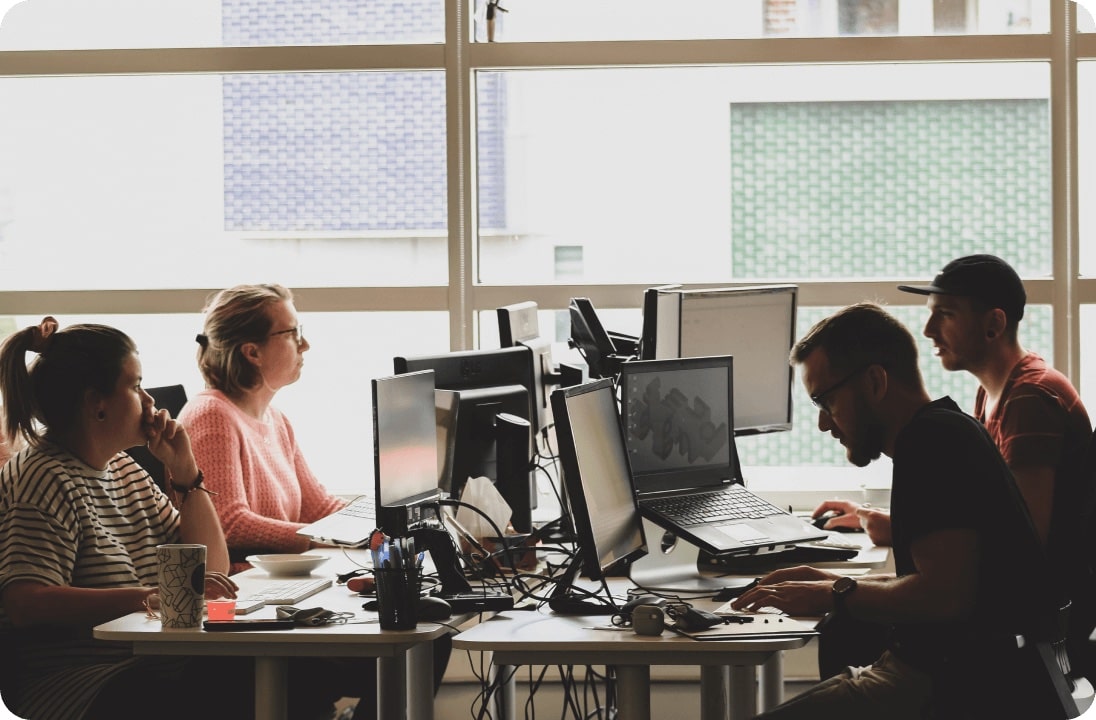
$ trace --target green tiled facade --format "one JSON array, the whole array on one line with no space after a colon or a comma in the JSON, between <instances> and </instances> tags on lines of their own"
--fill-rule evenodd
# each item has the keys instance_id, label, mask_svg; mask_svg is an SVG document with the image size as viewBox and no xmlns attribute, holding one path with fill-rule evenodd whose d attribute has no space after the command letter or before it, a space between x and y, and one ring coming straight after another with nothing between
<instances>
[{"instance_id":1,"label":"green tiled facade","mask_svg":"<svg viewBox=\"0 0 1096 720\"><path fill-rule=\"evenodd\" d=\"M930 279L949 259L976 251L1002 255L1024 276L1050 275L1051 255L1049 107L1046 100L967 100L774 103L731 104L732 275L737 278L876 278L903 275ZM797 380L794 390L793 432L739 438L739 452L746 465L845 465L844 448L817 428L817 414ZM928 313L922 306L892 309L918 338L923 376L931 396L950 395L965 409L972 409L976 380L966 372L944 372L921 332ZM1029 306L1020 331L1021 343L1052 361L1050 308ZM835 308L801 308L798 320L798 336Z\"/></svg>"},{"instance_id":2,"label":"green tiled facade","mask_svg":"<svg viewBox=\"0 0 1096 720\"><path fill-rule=\"evenodd\" d=\"M1050 269L1051 191L1049 105L1045 99L1005 100L736 103L730 106L732 271L734 277L874 277L894 275L896 267L913 274L930 274L939 269L941 259L977 251L1002 253L1022 274L1047 275Z\"/></svg>"}]
</instances>

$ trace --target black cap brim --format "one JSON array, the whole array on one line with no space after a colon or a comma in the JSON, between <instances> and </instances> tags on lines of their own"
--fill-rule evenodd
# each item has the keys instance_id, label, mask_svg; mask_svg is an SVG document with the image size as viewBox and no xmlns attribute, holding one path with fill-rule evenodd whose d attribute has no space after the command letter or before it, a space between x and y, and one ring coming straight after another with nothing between
<instances>
[{"instance_id":1,"label":"black cap brim","mask_svg":"<svg viewBox=\"0 0 1096 720\"><path fill-rule=\"evenodd\" d=\"M940 294L956 294L955 292L935 285L916 286L900 285L896 288L902 291L921 295Z\"/></svg>"}]
</instances>

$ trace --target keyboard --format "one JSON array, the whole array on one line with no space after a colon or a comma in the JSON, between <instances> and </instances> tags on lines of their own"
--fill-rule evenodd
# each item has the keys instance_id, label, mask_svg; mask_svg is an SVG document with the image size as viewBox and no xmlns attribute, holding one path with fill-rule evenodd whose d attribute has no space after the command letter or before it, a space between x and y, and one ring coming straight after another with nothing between
<instances>
[{"instance_id":1,"label":"keyboard","mask_svg":"<svg viewBox=\"0 0 1096 720\"><path fill-rule=\"evenodd\" d=\"M363 495L355 499L338 511L342 515L347 515L353 517L367 519L372 519L376 516L375 500L373 496L369 495Z\"/></svg>"},{"instance_id":2,"label":"keyboard","mask_svg":"<svg viewBox=\"0 0 1096 720\"><path fill-rule=\"evenodd\" d=\"M732 485L715 492L645 499L642 501L644 505L684 525L694 525L738 519L758 519L785 514L785 511L749 492L742 485Z\"/></svg>"},{"instance_id":3,"label":"keyboard","mask_svg":"<svg viewBox=\"0 0 1096 720\"><path fill-rule=\"evenodd\" d=\"M332 586L333 582L330 578L319 578L289 581L276 581L247 593L246 597L239 599L237 604L249 601L261 601L266 605L295 605L327 588Z\"/></svg>"}]
</instances>

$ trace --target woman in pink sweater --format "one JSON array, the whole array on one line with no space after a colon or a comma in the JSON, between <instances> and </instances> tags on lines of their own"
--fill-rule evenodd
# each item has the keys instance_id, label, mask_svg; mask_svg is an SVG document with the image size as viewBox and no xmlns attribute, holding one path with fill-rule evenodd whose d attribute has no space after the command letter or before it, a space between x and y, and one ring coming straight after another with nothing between
<instances>
[{"instance_id":1,"label":"woman in pink sweater","mask_svg":"<svg viewBox=\"0 0 1096 720\"><path fill-rule=\"evenodd\" d=\"M310 347L303 334L289 290L278 285L244 285L217 292L206 306L204 332L198 336L198 365L208 387L187 403L179 418L190 434L198 461L206 475L206 486L219 493L216 505L236 570L248 568L243 558L252 553L294 553L308 550L310 539L295 533L299 528L336 510L346 503L326 490L309 469L287 418L271 404L278 390L297 381L303 365L303 355Z\"/></svg>"},{"instance_id":2,"label":"woman in pink sweater","mask_svg":"<svg viewBox=\"0 0 1096 720\"><path fill-rule=\"evenodd\" d=\"M242 560L251 553L293 553L306 551L312 543L296 530L338 509L346 503L327 491L308 468L287 417L270 405L278 390L299 380L305 351L309 349L289 290L279 285L238 285L215 294L206 305L203 333L198 336L198 365L208 387L188 402L178 417L190 436L195 458L205 474L205 486L218 493L215 502L236 572L250 566ZM313 676L315 684L338 691L333 696L360 697L353 718L359 720L376 717L374 660L350 658L308 663L308 667L294 667L290 673ZM435 690L440 683L452 648L448 634L434 642Z\"/></svg>"}]
</instances>

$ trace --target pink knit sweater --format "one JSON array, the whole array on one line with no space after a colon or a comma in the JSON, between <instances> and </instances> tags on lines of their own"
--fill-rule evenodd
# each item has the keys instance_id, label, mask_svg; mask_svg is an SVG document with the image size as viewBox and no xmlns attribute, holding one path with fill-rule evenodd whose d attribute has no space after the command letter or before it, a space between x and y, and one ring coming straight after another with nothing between
<instances>
[{"instance_id":1,"label":"pink knit sweater","mask_svg":"<svg viewBox=\"0 0 1096 720\"><path fill-rule=\"evenodd\" d=\"M296 442L292 426L281 412L270 406L262 421L249 417L218 390L205 390L189 401L178 417L190 436L195 458L205 477L204 486L219 494L213 498L233 558L236 562L249 553L293 553L308 550L310 540L295 533L297 529L340 508L345 503L327 491L311 472Z\"/></svg>"}]
</instances>

